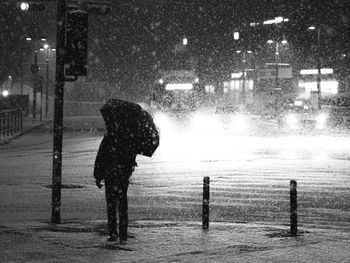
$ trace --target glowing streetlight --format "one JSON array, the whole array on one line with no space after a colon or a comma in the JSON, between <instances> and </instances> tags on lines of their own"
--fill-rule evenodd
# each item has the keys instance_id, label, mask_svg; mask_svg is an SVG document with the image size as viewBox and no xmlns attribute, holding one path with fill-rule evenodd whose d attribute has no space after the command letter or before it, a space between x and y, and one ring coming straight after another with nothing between
<instances>
[{"instance_id":1,"label":"glowing streetlight","mask_svg":"<svg viewBox=\"0 0 350 263\"><path fill-rule=\"evenodd\" d=\"M279 62L280 58L279 45L279 41L269 40L268 39L267 43L270 44L276 43L275 50L275 54L276 72L275 85L275 89L278 90L279 88L279 81L278 77L279 71ZM284 45L285 45L289 42L288 41L284 39L280 42Z\"/></svg>"},{"instance_id":2,"label":"glowing streetlight","mask_svg":"<svg viewBox=\"0 0 350 263\"><path fill-rule=\"evenodd\" d=\"M49 116L48 115L48 105L49 81L49 57L50 51L56 51L56 49L52 48L51 48L49 44L45 43L43 46L43 48L39 50L46 51L46 81L45 92L46 96L45 101L45 117Z\"/></svg>"},{"instance_id":3,"label":"glowing streetlight","mask_svg":"<svg viewBox=\"0 0 350 263\"><path fill-rule=\"evenodd\" d=\"M21 10L23 11L27 11L29 8L29 4L26 2L22 2L20 5Z\"/></svg>"},{"instance_id":4,"label":"glowing streetlight","mask_svg":"<svg viewBox=\"0 0 350 263\"><path fill-rule=\"evenodd\" d=\"M8 90L4 90L2 93L3 97L7 97L9 95L9 91Z\"/></svg>"},{"instance_id":5,"label":"glowing streetlight","mask_svg":"<svg viewBox=\"0 0 350 263\"><path fill-rule=\"evenodd\" d=\"M318 57L317 62L317 66L318 72L316 82L317 80L317 84L318 102L318 107L321 108L320 99L321 101L321 27L319 26L317 27L312 25L307 28L310 30L317 30L317 55Z\"/></svg>"}]
</instances>

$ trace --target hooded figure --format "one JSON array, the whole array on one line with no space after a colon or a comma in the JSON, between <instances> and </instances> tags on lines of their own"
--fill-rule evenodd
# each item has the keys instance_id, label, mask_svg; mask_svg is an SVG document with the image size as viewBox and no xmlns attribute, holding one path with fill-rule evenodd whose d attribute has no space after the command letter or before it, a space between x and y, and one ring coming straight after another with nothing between
<instances>
[{"instance_id":1,"label":"hooded figure","mask_svg":"<svg viewBox=\"0 0 350 263\"><path fill-rule=\"evenodd\" d=\"M108 241L112 242L117 241L118 234L116 229L117 223L116 213L118 208L119 218L119 238L121 244L126 243L127 239L128 217L128 211L127 192L129 184L129 180L135 167L137 164L135 160L137 154L127 147L120 141L118 141L119 135L124 132L122 126L115 123L115 122L111 122L107 127L107 131L102 140L96 157L94 168L94 177L96 181L96 185L100 188L102 187L101 182L103 179L105 182L105 190L107 206L108 229L109 235Z\"/></svg>"}]
</instances>

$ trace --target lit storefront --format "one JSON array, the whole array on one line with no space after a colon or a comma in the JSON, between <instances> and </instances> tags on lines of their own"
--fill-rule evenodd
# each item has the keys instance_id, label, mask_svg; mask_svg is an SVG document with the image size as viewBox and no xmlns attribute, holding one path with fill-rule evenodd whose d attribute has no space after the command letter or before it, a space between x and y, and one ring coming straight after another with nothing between
<instances>
[{"instance_id":1,"label":"lit storefront","mask_svg":"<svg viewBox=\"0 0 350 263\"><path fill-rule=\"evenodd\" d=\"M300 71L300 77L298 83L299 93L299 97L309 99L312 92L317 92L317 81L318 69L304 69ZM321 79L320 83L321 95L323 97L330 97L338 94L338 88L339 84L334 75L333 69L327 68L321 68Z\"/></svg>"}]
</instances>

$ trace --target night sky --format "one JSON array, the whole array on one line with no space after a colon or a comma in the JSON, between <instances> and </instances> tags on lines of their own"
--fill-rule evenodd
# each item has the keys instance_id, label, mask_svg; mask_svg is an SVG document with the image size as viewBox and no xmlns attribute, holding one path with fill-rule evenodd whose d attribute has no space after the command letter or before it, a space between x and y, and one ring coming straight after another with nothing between
<instances>
[{"instance_id":1,"label":"night sky","mask_svg":"<svg viewBox=\"0 0 350 263\"><path fill-rule=\"evenodd\" d=\"M89 81L107 81L123 90L134 91L147 91L152 85L159 70L170 68L175 60L173 51L175 46L181 44L182 38L187 37L189 42L186 55L197 64L196 71L210 82L222 81L237 64L238 59L235 55L235 50L242 49L253 50L265 57L267 52L266 41L271 38L278 39L286 38L290 44L290 59L296 68L314 65L317 37L306 29L310 25L322 25L323 30L321 47L324 65L340 66L339 58L341 54L349 54L349 29L350 21L349 1L309 0L290 1L280 0L247 0L243 1L223 0L152 0L146 1L138 0L130 1L118 0L111 3L112 12L108 15L89 15ZM11 4L1 7L1 41L3 46L1 50L1 79L11 73L15 75L22 60L26 60L31 47L25 41L26 35L45 35L53 46L55 42L55 3L48 3L45 11L23 13ZM290 22L280 25L250 27L249 23L272 19L277 16L289 17ZM241 31L241 41L233 41L233 31ZM342 60L342 69L350 62Z\"/></svg>"}]
</instances>

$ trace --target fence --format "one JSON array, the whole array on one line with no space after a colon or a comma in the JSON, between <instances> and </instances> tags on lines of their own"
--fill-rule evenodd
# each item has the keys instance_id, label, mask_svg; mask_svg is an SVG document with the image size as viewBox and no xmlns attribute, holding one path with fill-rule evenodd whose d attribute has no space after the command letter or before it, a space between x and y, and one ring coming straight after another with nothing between
<instances>
[{"instance_id":1,"label":"fence","mask_svg":"<svg viewBox=\"0 0 350 263\"><path fill-rule=\"evenodd\" d=\"M23 127L23 114L21 110L16 109L14 110L4 110L0 111L0 141L5 139L10 138L22 131Z\"/></svg>"}]
</instances>

